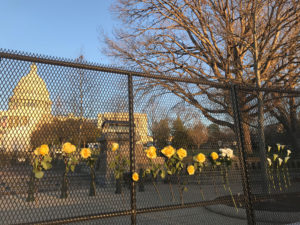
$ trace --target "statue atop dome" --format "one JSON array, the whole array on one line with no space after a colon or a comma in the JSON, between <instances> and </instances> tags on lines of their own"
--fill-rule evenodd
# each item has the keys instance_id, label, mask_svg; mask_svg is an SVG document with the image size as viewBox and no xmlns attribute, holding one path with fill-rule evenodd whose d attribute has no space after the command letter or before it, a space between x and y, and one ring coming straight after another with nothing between
<instances>
[{"instance_id":1,"label":"statue atop dome","mask_svg":"<svg viewBox=\"0 0 300 225\"><path fill-rule=\"evenodd\" d=\"M32 63L30 67L31 67L31 69L30 73L37 74L37 67L35 63Z\"/></svg>"}]
</instances>

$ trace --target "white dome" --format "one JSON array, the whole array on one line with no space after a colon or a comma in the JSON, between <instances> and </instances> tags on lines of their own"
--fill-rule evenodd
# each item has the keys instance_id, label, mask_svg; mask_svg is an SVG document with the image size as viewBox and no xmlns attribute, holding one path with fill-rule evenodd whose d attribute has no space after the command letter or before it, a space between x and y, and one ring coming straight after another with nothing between
<instances>
[{"instance_id":1,"label":"white dome","mask_svg":"<svg viewBox=\"0 0 300 225\"><path fill-rule=\"evenodd\" d=\"M29 73L25 76L21 78L21 79L16 86L13 91L13 95L10 99L10 103L13 105L18 103L23 102L29 103L36 102L37 105L42 104L44 108L44 103L52 105L51 104L49 93L47 89L46 84L42 78L37 74L37 67L34 63L31 65L31 69Z\"/></svg>"}]
</instances>

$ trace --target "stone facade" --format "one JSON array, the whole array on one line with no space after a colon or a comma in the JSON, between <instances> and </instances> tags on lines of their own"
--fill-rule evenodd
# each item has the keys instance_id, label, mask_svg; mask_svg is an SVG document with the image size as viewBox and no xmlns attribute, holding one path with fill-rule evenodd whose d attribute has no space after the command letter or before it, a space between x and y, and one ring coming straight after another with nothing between
<instances>
[{"instance_id":1,"label":"stone facade","mask_svg":"<svg viewBox=\"0 0 300 225\"><path fill-rule=\"evenodd\" d=\"M116 125L105 126L105 121L127 122L129 121L129 115L128 113L116 112L106 112L108 113L98 114L98 126L102 131L102 133L111 133L118 132L116 133L128 132L128 127L125 123L123 127L121 124L114 124ZM134 113L134 119L135 129L136 135L140 137L139 142L140 140L142 144L146 144L150 141L152 141L152 139L148 134L148 125L147 114L138 113Z\"/></svg>"}]
</instances>

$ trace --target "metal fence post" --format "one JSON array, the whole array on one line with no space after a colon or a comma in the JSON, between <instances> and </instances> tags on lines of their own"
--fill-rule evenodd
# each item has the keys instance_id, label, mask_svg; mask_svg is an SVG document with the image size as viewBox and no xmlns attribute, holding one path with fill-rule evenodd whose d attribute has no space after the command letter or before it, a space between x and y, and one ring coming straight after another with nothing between
<instances>
[{"instance_id":1,"label":"metal fence post","mask_svg":"<svg viewBox=\"0 0 300 225\"><path fill-rule=\"evenodd\" d=\"M134 133L134 116L133 91L133 86L132 75L128 75L128 87L129 107L129 138L130 158L130 174L132 175L135 171L135 154ZM132 225L136 225L136 187L135 183L131 178L131 190L130 194L131 198L131 212L132 210L131 219L131 223Z\"/></svg>"},{"instance_id":2,"label":"metal fence post","mask_svg":"<svg viewBox=\"0 0 300 225\"><path fill-rule=\"evenodd\" d=\"M251 196L251 192L249 184L249 175L247 167L246 157L245 146L246 143L244 143L241 116L239 104L239 101L237 93L237 85L232 85L231 89L231 93L232 103L234 115L234 121L237 138L238 146L238 154L240 162L241 168L242 182L246 208L247 220L249 225L253 225L256 224L255 221L255 217L252 204Z\"/></svg>"}]
</instances>

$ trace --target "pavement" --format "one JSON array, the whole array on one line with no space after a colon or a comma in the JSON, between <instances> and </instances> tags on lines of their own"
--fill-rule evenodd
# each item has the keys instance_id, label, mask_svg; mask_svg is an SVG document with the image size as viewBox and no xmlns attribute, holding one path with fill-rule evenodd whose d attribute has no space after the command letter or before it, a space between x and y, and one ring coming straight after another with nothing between
<instances>
[{"instance_id":1,"label":"pavement","mask_svg":"<svg viewBox=\"0 0 300 225\"><path fill-rule=\"evenodd\" d=\"M12 192L0 196L0 225L8 225L26 223L38 223L39 221L52 220L96 214L115 212L125 210L130 210L130 193L128 189L123 188L123 194L119 195L114 193L115 188L113 184L108 184L105 186L97 187L97 195L93 197L88 196L89 187L87 182L76 186L71 183L69 197L66 199L59 199L60 191L58 186L54 185L47 191L40 192L36 194L36 201L32 202L25 202L27 189L26 182L24 177L19 177L19 185L11 188ZM247 223L245 210L239 209L238 211L233 207L219 204L209 206L156 212L139 214L137 216L137 224L150 225L205 224L209 225L222 224L242 225ZM157 183L158 193L151 183L145 185L145 192L137 192L137 208L148 208L162 206L166 206L172 204L180 204L181 200L177 183L173 184ZM221 196L228 196L229 192L223 186L220 181L215 185L202 179L203 183L200 189L196 179L187 186L188 190L182 194L184 203L191 203L214 199ZM260 215L265 218L256 224L269 225L295 223L300 220L299 214L283 215L276 213L278 217L289 219L278 221L274 215L264 212L260 213L256 211L256 215ZM89 221L69 223L75 225L92 224L131 224L131 220L130 216L122 216ZM229 180L233 194L243 193L242 186L238 182L239 178L233 175ZM291 191L299 190L300 186L295 184L288 190ZM255 192L260 193L259 185L252 189ZM15 178L9 177L12 180L17 184Z\"/></svg>"}]
</instances>

